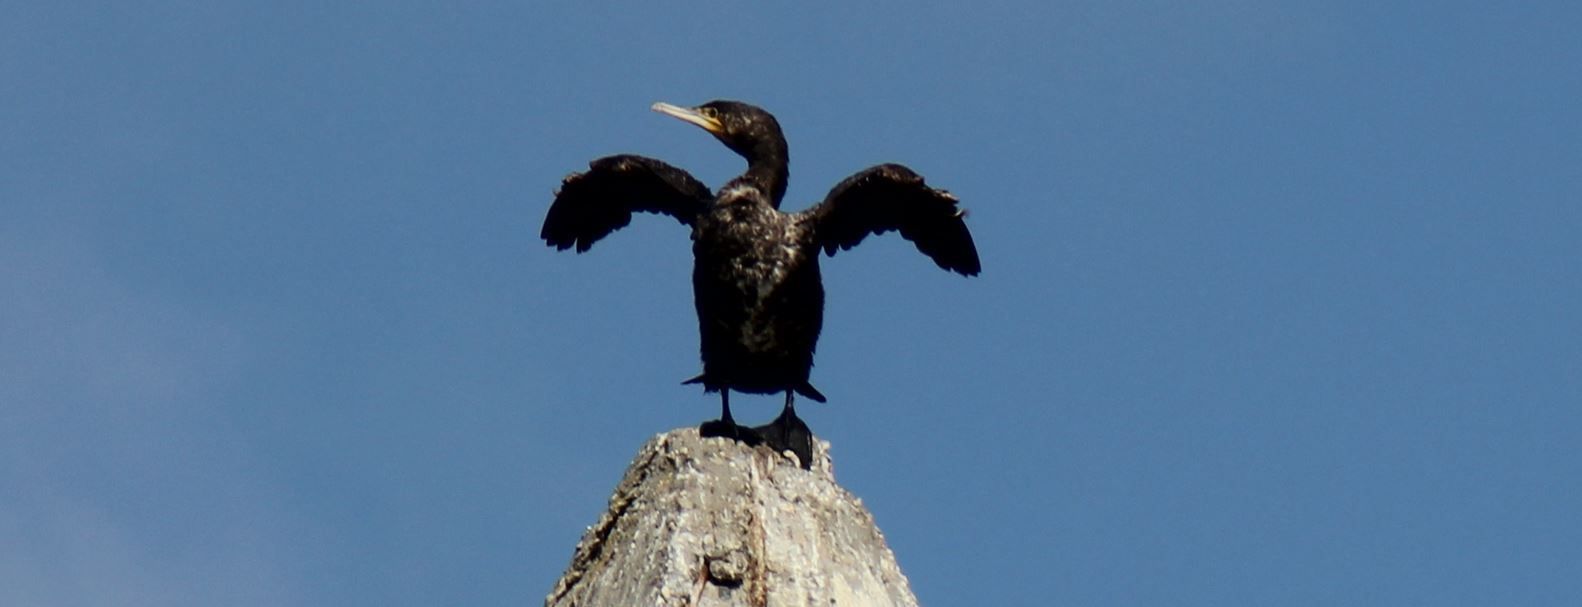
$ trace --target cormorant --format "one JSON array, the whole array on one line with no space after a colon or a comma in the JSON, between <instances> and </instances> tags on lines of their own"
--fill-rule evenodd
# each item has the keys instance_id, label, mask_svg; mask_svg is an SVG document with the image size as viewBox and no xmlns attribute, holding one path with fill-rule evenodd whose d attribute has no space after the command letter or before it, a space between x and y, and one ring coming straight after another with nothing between
<instances>
[{"instance_id":1,"label":"cormorant","mask_svg":"<svg viewBox=\"0 0 1582 607\"><path fill-rule=\"evenodd\" d=\"M666 214L692 228L694 263L693 284L700 331L703 373L683 383L701 383L707 391L722 394L722 416L699 428L704 436L725 436L751 443L766 442L777 451L792 449L803 467L811 466L812 434L794 412L794 393L822 403L827 399L808 381L821 328L824 298L818 251L831 255L857 245L868 235L896 230L943 269L970 276L980 273L980 260L954 195L926 185L922 177L901 164L878 164L838 182L820 203L799 213L778 211L788 183L788 149L779 124L767 111L745 103L717 99L691 109L657 102L652 109L703 128L748 161L747 171L714 192L688 173L659 160L635 155L617 155L592 160L588 172L571 174L563 182L547 214L540 236L559 251L574 247L580 253L611 232L628 224L634 211ZM755 394L786 393L782 414L768 425L750 429L734 423L729 406L729 390Z\"/></svg>"}]
</instances>

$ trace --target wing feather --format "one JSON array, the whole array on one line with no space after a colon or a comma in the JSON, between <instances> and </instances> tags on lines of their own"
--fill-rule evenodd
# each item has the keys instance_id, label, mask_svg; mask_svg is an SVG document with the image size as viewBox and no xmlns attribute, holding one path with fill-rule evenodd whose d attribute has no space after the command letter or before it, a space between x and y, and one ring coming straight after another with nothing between
<instances>
[{"instance_id":1,"label":"wing feather","mask_svg":"<svg viewBox=\"0 0 1582 607\"><path fill-rule=\"evenodd\" d=\"M806 211L806 219L812 223L818 243L828 255L854 247L870 234L882 234L894 229L942 268L968 276L980 274L981 265L972 237L964 222L965 212L957 206L958 199L946 191L929 187L921 176L904 166L896 164L883 164L863 170L838 183L820 204Z\"/></svg>"},{"instance_id":2,"label":"wing feather","mask_svg":"<svg viewBox=\"0 0 1582 607\"><path fill-rule=\"evenodd\" d=\"M629 224L633 211L668 215L689 226L713 198L709 188L685 171L656 159L633 155L616 155L593 160L587 172L573 174L564 179L548 212L540 235L548 244L562 251L575 246L578 253L588 250L594 242Z\"/></svg>"}]
</instances>

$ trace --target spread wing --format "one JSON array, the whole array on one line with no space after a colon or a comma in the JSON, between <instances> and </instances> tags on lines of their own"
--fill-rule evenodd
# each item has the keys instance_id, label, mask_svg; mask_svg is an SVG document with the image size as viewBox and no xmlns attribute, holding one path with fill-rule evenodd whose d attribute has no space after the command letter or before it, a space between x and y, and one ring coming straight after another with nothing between
<instances>
[{"instance_id":1,"label":"spread wing","mask_svg":"<svg viewBox=\"0 0 1582 607\"><path fill-rule=\"evenodd\" d=\"M857 246L866 236L896 230L942 268L966 275L977 275L981 270L980 261L971 235L964 222L965 211L957 207L958 198L945 191L928 187L921 176L904 166L896 164L883 164L863 170L842 181L831 190L823 202L805 212L805 219L812 223L818 244L829 254Z\"/></svg>"},{"instance_id":2,"label":"spread wing","mask_svg":"<svg viewBox=\"0 0 1582 607\"><path fill-rule=\"evenodd\" d=\"M713 200L709 188L685 171L659 160L635 155L616 155L593 160L587 172L572 174L564 180L547 215L540 235L547 244L561 250L575 246L579 253L588 250L594 242L629 224L633 212L661 213L675 218L685 225L692 225L695 218Z\"/></svg>"}]
</instances>

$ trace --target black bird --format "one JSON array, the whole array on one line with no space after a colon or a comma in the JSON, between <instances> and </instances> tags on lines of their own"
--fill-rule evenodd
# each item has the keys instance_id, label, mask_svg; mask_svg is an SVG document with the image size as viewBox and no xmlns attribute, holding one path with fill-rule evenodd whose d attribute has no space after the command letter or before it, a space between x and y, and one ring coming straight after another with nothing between
<instances>
[{"instance_id":1,"label":"black bird","mask_svg":"<svg viewBox=\"0 0 1582 607\"><path fill-rule=\"evenodd\" d=\"M867 235L896 230L942 268L968 276L980 273L979 257L954 195L927 186L921 176L899 164L882 164L860 171L837 184L818 205L797 213L778 211L787 186L789 152L776 118L760 108L741 102L717 100L690 109L659 102L652 109L701 127L748 161L748 169L715 192L686 172L656 159L633 155L610 156L591 161L589 171L566 177L548 212L540 235L550 246L584 252L597 240L628 224L634 211L666 214L692 228L695 302L701 337L702 374L687 381L722 394L722 417L699 428L705 436L729 436L752 444L763 440L778 451L791 449L805 468L811 464L812 434L794 412L793 393L824 403L826 398L808 381L821 328L824 298L818 251L831 255L859 244ZM755 394L786 393L785 407L774 423L754 429L736 425L729 408L729 390Z\"/></svg>"}]
</instances>

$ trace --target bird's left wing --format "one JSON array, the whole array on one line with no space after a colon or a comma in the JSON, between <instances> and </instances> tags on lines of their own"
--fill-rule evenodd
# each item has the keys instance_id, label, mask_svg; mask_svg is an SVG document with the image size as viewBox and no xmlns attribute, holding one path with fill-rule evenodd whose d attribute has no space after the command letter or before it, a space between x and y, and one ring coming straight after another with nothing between
<instances>
[{"instance_id":1,"label":"bird's left wing","mask_svg":"<svg viewBox=\"0 0 1582 607\"><path fill-rule=\"evenodd\" d=\"M820 204L804 212L805 220L812 224L818 243L828 255L857 246L867 235L896 230L942 268L968 276L980 274L981 265L972 237L963 220L966 213L957 206L958 199L946 191L927 187L923 178L905 166L894 164L883 164L861 171L837 184Z\"/></svg>"},{"instance_id":2,"label":"bird's left wing","mask_svg":"<svg viewBox=\"0 0 1582 607\"><path fill-rule=\"evenodd\" d=\"M685 225L692 225L696 217L713 200L709 188L685 171L656 159L633 155L618 155L595 159L587 172L572 174L564 180L547 215L540 235L548 244L562 250L575 246L578 252L585 252L598 240L629 224L633 212L659 213L672 216Z\"/></svg>"}]
</instances>

